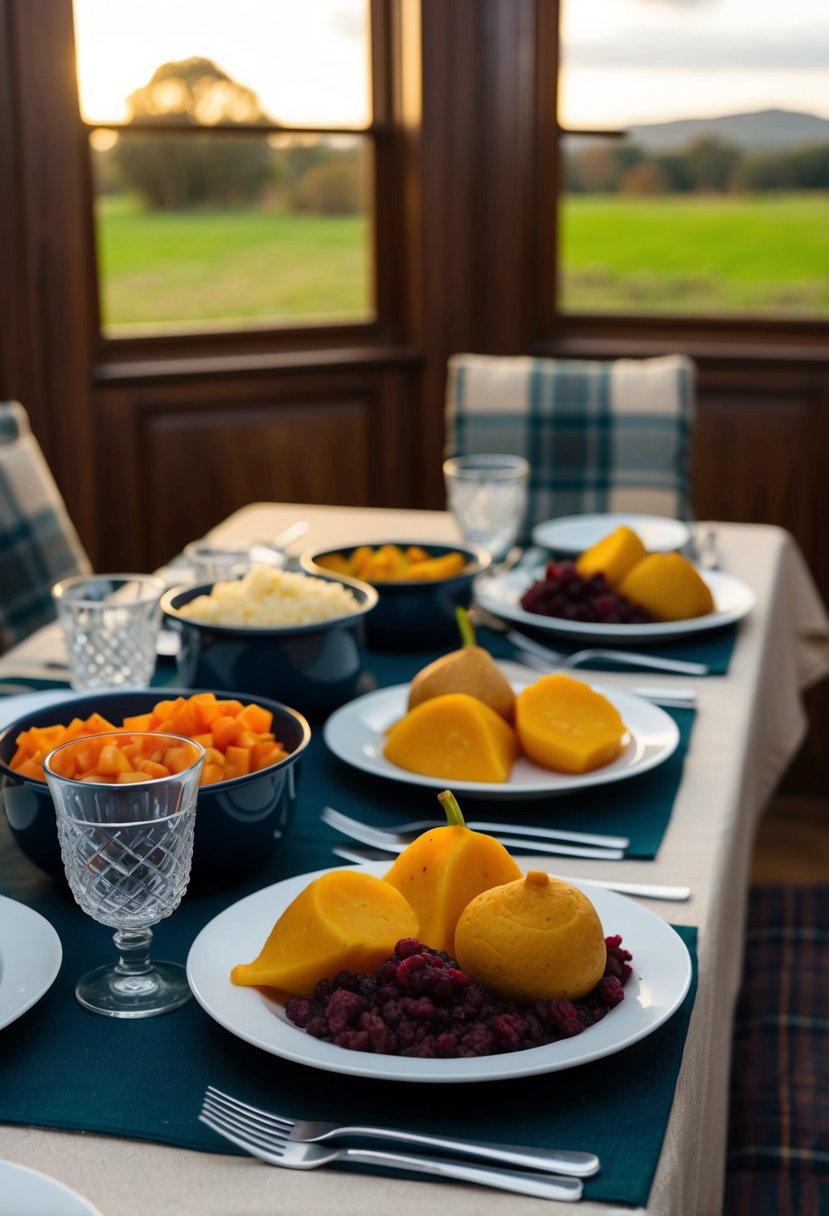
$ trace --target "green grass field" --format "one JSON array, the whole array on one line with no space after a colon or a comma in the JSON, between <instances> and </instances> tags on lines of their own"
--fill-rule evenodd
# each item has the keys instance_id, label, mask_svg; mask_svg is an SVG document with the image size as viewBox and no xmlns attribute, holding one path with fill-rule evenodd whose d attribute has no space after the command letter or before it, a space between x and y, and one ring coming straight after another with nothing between
<instances>
[{"instance_id":1,"label":"green grass field","mask_svg":"<svg viewBox=\"0 0 829 1216\"><path fill-rule=\"evenodd\" d=\"M105 198L98 209L98 252L101 276L103 325L111 332L131 332L236 321L248 325L252 322L303 323L364 320L372 315L369 226L364 216L324 217L290 215L252 208L234 210L167 213L143 211L128 197Z\"/></svg>"},{"instance_id":2,"label":"green grass field","mask_svg":"<svg viewBox=\"0 0 829 1216\"><path fill-rule=\"evenodd\" d=\"M804 193L783 196L630 198L618 196L568 196L562 203L562 308L569 312L743 314L783 317L829 317L829 194ZM148 213L127 197L104 198L97 213L104 325L113 334L239 323L306 323L364 320L372 315L369 221L364 217L314 217L250 208L216 212Z\"/></svg>"},{"instance_id":3,"label":"green grass field","mask_svg":"<svg viewBox=\"0 0 829 1216\"><path fill-rule=\"evenodd\" d=\"M565 311L725 314L749 313L780 317L829 316L829 193L807 193L784 195L629 198L618 196L568 196L562 208L562 306Z\"/></svg>"}]
</instances>

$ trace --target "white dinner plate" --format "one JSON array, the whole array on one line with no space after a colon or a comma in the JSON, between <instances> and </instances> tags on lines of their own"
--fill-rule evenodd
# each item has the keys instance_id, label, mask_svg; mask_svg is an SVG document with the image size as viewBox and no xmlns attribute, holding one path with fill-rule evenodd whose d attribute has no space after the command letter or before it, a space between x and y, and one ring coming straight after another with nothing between
<instances>
[{"instance_id":1,"label":"white dinner plate","mask_svg":"<svg viewBox=\"0 0 829 1216\"><path fill-rule=\"evenodd\" d=\"M0 1216L100 1216L98 1210L71 1188L40 1172L5 1160L0 1160Z\"/></svg>"},{"instance_id":2,"label":"white dinner plate","mask_svg":"<svg viewBox=\"0 0 829 1216\"><path fill-rule=\"evenodd\" d=\"M571 1068L618 1052L652 1033L675 1012L684 998L691 980L691 962L686 946L677 933L655 913L625 897L579 880L567 880L585 891L597 909L606 935L621 934L624 947L633 954L633 972L625 988L625 1000L594 1026L575 1037L534 1049L470 1059L427 1060L352 1051L315 1039L288 1021L281 1004L260 989L236 986L229 980L232 966L255 959L280 914L308 883L325 870L288 879L252 894L218 914L197 936L187 958L187 975L195 997L210 1016L231 1033L266 1052L301 1064L342 1074L386 1080L438 1083L488 1081L533 1075ZM389 863L368 863L364 868L380 878L387 870Z\"/></svg>"},{"instance_id":3,"label":"white dinner plate","mask_svg":"<svg viewBox=\"0 0 829 1216\"><path fill-rule=\"evenodd\" d=\"M39 1000L51 986L57 976L62 959L62 947L57 933L45 918L27 906L4 896L0 896L0 1030L17 1019Z\"/></svg>"},{"instance_id":4,"label":"white dinner plate","mask_svg":"<svg viewBox=\"0 0 829 1216\"><path fill-rule=\"evenodd\" d=\"M542 768L523 756L517 758L507 783L496 783L454 780L450 782L453 792L483 798L533 798L558 794L606 784L642 774L667 760L679 743L679 732L675 722L663 709L634 695L596 685L588 678L575 675L604 695L618 708L629 734L622 752L615 760L599 769L584 774L565 774ZM447 778L414 773L393 764L383 756L385 734L389 727L406 713L410 685L397 685L367 694L348 703L333 713L324 726L323 737L333 753L348 764L371 774L440 791L446 788ZM516 693L542 677L510 680Z\"/></svg>"},{"instance_id":5,"label":"white dinner plate","mask_svg":"<svg viewBox=\"0 0 829 1216\"><path fill-rule=\"evenodd\" d=\"M673 621L636 624L608 624L572 621L525 611L520 604L521 597L532 584L544 576L543 566L533 569L517 569L483 578L476 584L474 592L477 603L492 615L523 627L568 637L572 640L607 645L648 642L654 643L706 632L740 620L754 608L756 597L750 586L738 578L719 571L698 570L711 592L716 606L714 611L699 617Z\"/></svg>"},{"instance_id":6,"label":"white dinner plate","mask_svg":"<svg viewBox=\"0 0 829 1216\"><path fill-rule=\"evenodd\" d=\"M637 533L649 552L668 552L683 548L690 539L689 528L682 522L668 517L631 513L603 513L559 517L538 524L531 533L534 545L548 548L563 556L576 556L619 527L627 526Z\"/></svg>"}]
</instances>

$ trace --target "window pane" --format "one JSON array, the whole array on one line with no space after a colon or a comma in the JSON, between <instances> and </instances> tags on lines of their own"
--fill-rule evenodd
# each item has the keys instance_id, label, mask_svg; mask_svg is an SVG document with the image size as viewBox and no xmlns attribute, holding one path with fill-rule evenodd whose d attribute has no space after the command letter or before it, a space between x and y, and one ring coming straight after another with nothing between
<instances>
[{"instance_id":1,"label":"window pane","mask_svg":"<svg viewBox=\"0 0 829 1216\"><path fill-rule=\"evenodd\" d=\"M561 201L561 309L570 312L829 317L829 91L825 66L829 60L829 4L821 0L711 0L561 0L562 54L559 99L560 123L567 128L624 129L623 141L571 136L563 141L564 190Z\"/></svg>"},{"instance_id":2,"label":"window pane","mask_svg":"<svg viewBox=\"0 0 829 1216\"><path fill-rule=\"evenodd\" d=\"M89 123L129 121L131 111L127 97L147 85L161 65L194 59L209 60L239 86L253 91L264 115L282 125L335 126L365 126L370 120L370 61L368 0L232 0L74 0L77 64L82 116ZM218 120L208 104L191 110L191 120L211 125Z\"/></svg>"},{"instance_id":3,"label":"window pane","mask_svg":"<svg viewBox=\"0 0 829 1216\"><path fill-rule=\"evenodd\" d=\"M155 135L128 129L117 135L105 129L91 132L96 200L96 228L103 331L110 337L242 327L365 321L373 318L370 225L370 183L373 176L371 139L355 136Z\"/></svg>"}]
</instances>

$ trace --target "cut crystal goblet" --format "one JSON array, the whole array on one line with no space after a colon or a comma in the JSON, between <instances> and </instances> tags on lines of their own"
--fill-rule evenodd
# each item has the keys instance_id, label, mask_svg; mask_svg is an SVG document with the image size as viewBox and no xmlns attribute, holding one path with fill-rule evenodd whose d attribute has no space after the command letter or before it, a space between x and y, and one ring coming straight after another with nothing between
<instances>
[{"instance_id":1,"label":"cut crystal goblet","mask_svg":"<svg viewBox=\"0 0 829 1216\"><path fill-rule=\"evenodd\" d=\"M115 964L99 967L79 978L75 997L89 1010L112 1017L135 1018L164 1013L178 1007L191 997L183 965L150 961L151 926L174 913L188 885L192 857L195 814L204 749L192 739L159 732L120 731L79 738L56 747L45 759L44 769L56 809L57 828L66 875L76 902L93 919L116 930L113 936L120 960Z\"/></svg>"}]
</instances>

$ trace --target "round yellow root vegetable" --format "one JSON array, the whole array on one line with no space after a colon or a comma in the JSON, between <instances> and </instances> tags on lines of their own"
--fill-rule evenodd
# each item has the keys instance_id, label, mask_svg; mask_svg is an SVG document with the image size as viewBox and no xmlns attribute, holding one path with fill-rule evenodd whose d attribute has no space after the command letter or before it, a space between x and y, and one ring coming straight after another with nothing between
<instances>
[{"instance_id":1,"label":"round yellow root vegetable","mask_svg":"<svg viewBox=\"0 0 829 1216\"><path fill-rule=\"evenodd\" d=\"M575 1001L590 992L604 974L607 956L603 927L593 904L580 889L540 871L530 871L526 877L486 891L471 901L460 916L455 933L455 955L462 969L494 992L514 1000L549 1000L564 997Z\"/></svg>"}]
</instances>

